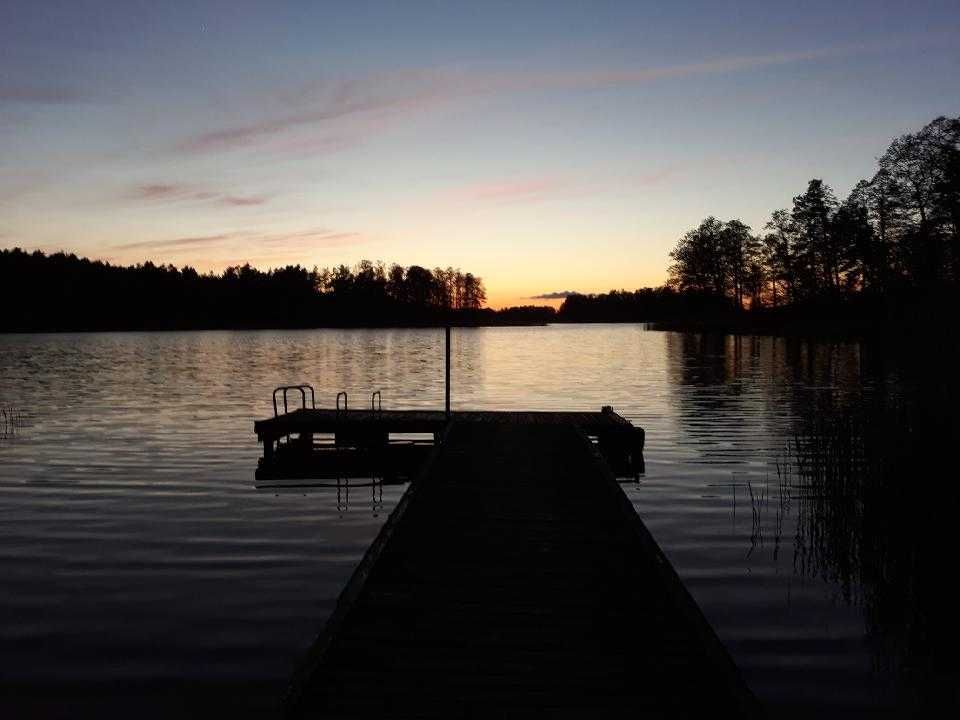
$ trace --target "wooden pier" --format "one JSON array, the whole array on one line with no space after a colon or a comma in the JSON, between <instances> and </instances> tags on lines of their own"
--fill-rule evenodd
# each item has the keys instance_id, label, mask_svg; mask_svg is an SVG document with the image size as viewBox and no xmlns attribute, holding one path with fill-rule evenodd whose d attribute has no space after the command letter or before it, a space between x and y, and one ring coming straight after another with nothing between
<instances>
[{"instance_id":1,"label":"wooden pier","mask_svg":"<svg viewBox=\"0 0 960 720\"><path fill-rule=\"evenodd\" d=\"M638 434L609 429L625 422L609 410L601 413L411 413L353 418L353 428L344 427L345 420L310 410L257 423L257 430L276 463L280 438L319 432L319 426L357 438L366 422L382 441L383 422L438 434L417 474L348 583L331 618L293 678L285 705L288 717L436 717L754 717L757 707L725 650L646 529L589 435L609 431L607 446L636 446Z\"/></svg>"}]
</instances>

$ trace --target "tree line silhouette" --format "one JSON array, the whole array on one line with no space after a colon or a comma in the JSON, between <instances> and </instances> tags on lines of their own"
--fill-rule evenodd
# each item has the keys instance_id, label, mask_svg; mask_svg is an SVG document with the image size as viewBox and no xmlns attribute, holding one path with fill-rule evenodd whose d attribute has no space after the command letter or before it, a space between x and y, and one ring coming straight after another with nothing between
<instances>
[{"instance_id":1,"label":"tree line silhouette","mask_svg":"<svg viewBox=\"0 0 960 720\"><path fill-rule=\"evenodd\" d=\"M680 289L691 289L725 295L737 306L775 306L822 296L838 296L858 292L884 292L912 288L931 288L960 282L960 118L937 118L918 132L895 139L879 160L879 169L870 180L861 180L841 203L823 179L810 180L805 192L793 198L792 208L776 210L762 233L754 234L740 219L722 222L711 216L685 234L671 254L670 283Z\"/></svg>"},{"instance_id":2,"label":"tree line silhouette","mask_svg":"<svg viewBox=\"0 0 960 720\"><path fill-rule=\"evenodd\" d=\"M720 220L712 215L684 234L670 254L669 279L663 287L567 297L559 308L527 306L495 311L484 307L486 294L482 279L458 269L360 263L312 270L296 265L262 271L248 265L229 267L221 275L149 263L124 268L65 254L28 253L18 249L0 251L0 282L9 300L0 315L0 331L429 325L540 324L548 322L658 322L663 326L724 330L869 332L887 325L924 326L960 305L960 118L938 117L920 130L895 139L880 158L874 177L860 181L842 202L822 179L812 179L790 208L775 210L761 232L755 232L740 219Z\"/></svg>"},{"instance_id":3,"label":"tree line silhouette","mask_svg":"<svg viewBox=\"0 0 960 720\"><path fill-rule=\"evenodd\" d=\"M543 322L529 307L494 311L484 307L486 292L481 277L452 268L430 270L413 264L407 267L362 261L354 265L310 270L297 265L262 271L248 265L229 267L221 274L199 273L194 268L147 263L124 267L62 253L25 252L17 248L0 251L0 283L8 300L0 314L0 331L41 331L351 326L437 325L449 322L461 325Z\"/></svg>"},{"instance_id":4,"label":"tree line silhouette","mask_svg":"<svg viewBox=\"0 0 960 720\"><path fill-rule=\"evenodd\" d=\"M738 219L723 221L711 216L684 234L670 254L669 279L666 287L568 298L560 309L559 319L700 321L722 325L757 324L777 329L793 324L805 327L830 325L865 330L883 323L922 319L930 308L956 305L960 278L960 118L938 117L919 131L896 138L879 159L877 172L869 179L861 180L842 202L822 179L810 180L805 191L794 198L790 208L775 210L760 234Z\"/></svg>"},{"instance_id":5,"label":"tree line silhouette","mask_svg":"<svg viewBox=\"0 0 960 720\"><path fill-rule=\"evenodd\" d=\"M730 307L725 299L709 292L690 290L681 292L670 286L643 288L633 291L617 290L599 294L572 294L565 298L556 316L556 321L567 322L645 322L668 321L680 318L703 317L726 313Z\"/></svg>"}]
</instances>

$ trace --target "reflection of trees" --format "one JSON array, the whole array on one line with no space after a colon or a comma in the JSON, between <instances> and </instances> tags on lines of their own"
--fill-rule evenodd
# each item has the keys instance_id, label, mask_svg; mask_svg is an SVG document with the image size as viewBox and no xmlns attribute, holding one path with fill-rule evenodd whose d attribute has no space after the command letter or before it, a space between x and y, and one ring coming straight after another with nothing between
<instances>
[{"instance_id":1,"label":"reflection of trees","mask_svg":"<svg viewBox=\"0 0 960 720\"><path fill-rule=\"evenodd\" d=\"M750 436L742 433L742 426L748 426L760 416L755 405L757 398L744 395L744 385L740 380L744 370L745 356L743 342L749 342L745 338L708 333L667 333L665 345L669 386L683 434L677 441L681 443L691 443L702 460L709 463L724 463L739 452L739 442L751 440ZM729 434L718 442L717 426L730 428ZM727 441L734 443L732 451Z\"/></svg>"},{"instance_id":2,"label":"reflection of trees","mask_svg":"<svg viewBox=\"0 0 960 720\"><path fill-rule=\"evenodd\" d=\"M953 414L958 406L957 354L954 348L939 347L905 353L884 345L816 342L797 339L669 334L666 342L670 388L685 436L694 439L700 458L708 462L720 458L743 463L758 459L752 449L770 454L769 482L748 475L740 491L749 497L753 516L751 548L770 542L776 555L788 550L792 538L795 573L822 579L836 588L838 600L860 606L879 665L898 670L920 702L943 700L957 704L954 682L960 669L955 653L960 636L960 622L950 588L956 538L953 528L960 515L960 489L944 460L960 443L960 428ZM741 446L722 458L719 449L703 444L728 432ZM750 437L756 445L744 447Z\"/></svg>"},{"instance_id":3,"label":"reflection of trees","mask_svg":"<svg viewBox=\"0 0 960 720\"><path fill-rule=\"evenodd\" d=\"M670 393L685 434L698 441L725 439L741 450L750 450L752 455L735 455L726 459L742 462L761 459L758 454L773 454L781 445L773 439L790 435L790 421L809 400L810 387L828 387L835 384L856 386L860 378L860 353L856 344L823 344L792 338L723 335L708 333L668 333L665 342Z\"/></svg>"},{"instance_id":4,"label":"reflection of trees","mask_svg":"<svg viewBox=\"0 0 960 720\"><path fill-rule=\"evenodd\" d=\"M960 625L948 587L955 559L953 551L956 541L953 529L960 510L960 491L943 460L960 438L952 412L957 399L949 366L934 361L919 369L920 376L904 377L898 393L891 392L889 376L876 378L859 392L822 391L812 394L811 401L800 407L781 473L796 513L794 569L797 573L820 577L834 584L844 601L862 606L869 636L877 643L879 661L904 673L924 703L957 692L944 682L960 670L955 653L960 636Z\"/></svg>"},{"instance_id":5,"label":"reflection of trees","mask_svg":"<svg viewBox=\"0 0 960 720\"><path fill-rule=\"evenodd\" d=\"M730 383L739 369L738 356L743 338L718 334L704 333L668 333L666 342L668 357L668 366L673 384L683 386L722 386L728 388L733 392L733 387Z\"/></svg>"}]
</instances>

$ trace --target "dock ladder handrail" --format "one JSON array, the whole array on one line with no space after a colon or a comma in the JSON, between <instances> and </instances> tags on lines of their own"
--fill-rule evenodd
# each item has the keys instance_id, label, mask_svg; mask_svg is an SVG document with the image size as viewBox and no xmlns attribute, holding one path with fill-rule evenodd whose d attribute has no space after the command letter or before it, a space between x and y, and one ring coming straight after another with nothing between
<instances>
[{"instance_id":1,"label":"dock ladder handrail","mask_svg":"<svg viewBox=\"0 0 960 720\"><path fill-rule=\"evenodd\" d=\"M277 395L282 392L284 414L289 413L287 396L289 391L295 390L301 393L302 409L308 409L306 397L306 390L310 392L311 403L310 408L315 409L315 395L314 388L308 384L298 384L300 385L281 386L274 389L272 399L275 418L279 416L277 400Z\"/></svg>"},{"instance_id":2,"label":"dock ladder handrail","mask_svg":"<svg viewBox=\"0 0 960 720\"><path fill-rule=\"evenodd\" d=\"M343 412L348 412L348 397L346 391L342 391L337 393L336 400L336 411L338 420L341 412L340 399L342 395L343 398Z\"/></svg>"},{"instance_id":3,"label":"dock ladder handrail","mask_svg":"<svg viewBox=\"0 0 960 720\"><path fill-rule=\"evenodd\" d=\"M372 392L371 399L371 412L382 415L382 395L380 390Z\"/></svg>"}]
</instances>

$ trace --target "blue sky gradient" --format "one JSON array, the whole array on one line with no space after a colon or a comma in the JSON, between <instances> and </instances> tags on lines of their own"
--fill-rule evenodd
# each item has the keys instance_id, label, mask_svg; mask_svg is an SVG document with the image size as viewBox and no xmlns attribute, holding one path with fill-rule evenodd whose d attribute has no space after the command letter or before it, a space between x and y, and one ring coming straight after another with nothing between
<instances>
[{"instance_id":1,"label":"blue sky gradient","mask_svg":"<svg viewBox=\"0 0 960 720\"><path fill-rule=\"evenodd\" d=\"M759 231L773 209L788 205L810 177L822 177L842 195L872 170L889 140L942 114L960 115L960 6L955 2L454 3L296 3L0 2L0 246L67 250L124 264L146 260L218 270L232 263L325 265L367 258L435 266L459 265L484 277L494 306L561 289L593 291L662 283L669 250L681 234L707 214L741 218Z\"/></svg>"}]
</instances>

